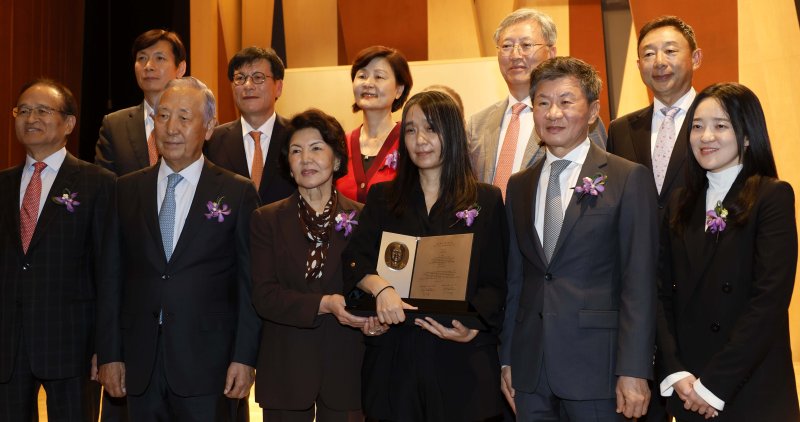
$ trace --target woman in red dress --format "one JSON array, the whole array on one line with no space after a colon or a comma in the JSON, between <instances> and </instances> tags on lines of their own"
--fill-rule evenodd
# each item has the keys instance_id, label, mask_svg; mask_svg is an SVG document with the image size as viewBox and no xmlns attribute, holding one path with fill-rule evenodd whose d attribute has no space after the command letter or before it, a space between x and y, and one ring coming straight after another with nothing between
<instances>
[{"instance_id":1,"label":"woman in red dress","mask_svg":"<svg viewBox=\"0 0 800 422\"><path fill-rule=\"evenodd\" d=\"M347 136L348 163L347 175L336 181L336 187L339 192L349 198L363 203L366 199L367 192L373 184L394 179L396 172L397 155L400 133L400 125L392 120L392 112L402 108L412 87L412 79L406 58L397 50L381 46L372 46L363 50L357 55L351 68L351 76L355 101L352 107L354 112L362 111L363 123Z\"/></svg>"}]
</instances>

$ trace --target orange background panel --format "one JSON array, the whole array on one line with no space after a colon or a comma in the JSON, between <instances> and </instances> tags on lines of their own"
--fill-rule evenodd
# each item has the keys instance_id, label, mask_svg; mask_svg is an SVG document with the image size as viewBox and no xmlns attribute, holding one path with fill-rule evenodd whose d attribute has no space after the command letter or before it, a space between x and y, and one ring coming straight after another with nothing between
<instances>
[{"instance_id":1,"label":"orange background panel","mask_svg":"<svg viewBox=\"0 0 800 422\"><path fill-rule=\"evenodd\" d=\"M390 3L371 0L338 0L339 23L342 39L339 45L340 52L339 57L347 60L338 64L343 65L351 64L356 55L364 48L375 45L383 45L400 50L409 61L420 61L428 59L427 0L395 0ZM386 6L391 3L391 7Z\"/></svg>"},{"instance_id":2,"label":"orange background panel","mask_svg":"<svg viewBox=\"0 0 800 422\"><path fill-rule=\"evenodd\" d=\"M737 0L700 1L692 0L675 0L668 2L664 2L648 0L630 0L630 7L637 36L640 29L647 21L662 15L675 15L691 25L694 30L698 46L703 50L704 56L701 66L694 74L694 88L698 91L714 83L725 81L738 81L738 23Z\"/></svg>"},{"instance_id":3,"label":"orange background panel","mask_svg":"<svg viewBox=\"0 0 800 422\"><path fill-rule=\"evenodd\" d=\"M569 54L587 62L595 68L604 82L603 90L600 95L600 101L601 107L600 116L606 127L610 122L609 97L608 93L606 63L602 9L599 0L569 0Z\"/></svg>"}]
</instances>

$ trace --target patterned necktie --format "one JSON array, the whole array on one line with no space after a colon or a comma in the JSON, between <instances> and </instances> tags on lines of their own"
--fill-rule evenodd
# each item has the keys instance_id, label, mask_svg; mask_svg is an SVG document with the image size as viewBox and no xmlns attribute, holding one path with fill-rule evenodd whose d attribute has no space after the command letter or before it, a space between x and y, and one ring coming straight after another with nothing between
<instances>
[{"instance_id":1,"label":"patterned necktie","mask_svg":"<svg viewBox=\"0 0 800 422\"><path fill-rule=\"evenodd\" d=\"M154 130L153 129L147 139L147 143L149 162L151 166L155 164L158 160L159 154L156 146Z\"/></svg>"},{"instance_id":2,"label":"patterned necktie","mask_svg":"<svg viewBox=\"0 0 800 422\"><path fill-rule=\"evenodd\" d=\"M523 103L517 103L512 106L512 113L510 122L506 131L497 164L493 185L497 186L501 190L503 198L505 198L507 184L513 169L514 160L515 158L520 127L519 115L527 106Z\"/></svg>"},{"instance_id":3,"label":"patterned necktie","mask_svg":"<svg viewBox=\"0 0 800 422\"><path fill-rule=\"evenodd\" d=\"M563 171L571 162L568 160L558 160L552 162L550 166L550 173L546 195L545 209L543 229L544 234L543 239L543 247L548 264L554 252L563 221L564 214L561 200L560 175Z\"/></svg>"},{"instance_id":4,"label":"patterned necktie","mask_svg":"<svg viewBox=\"0 0 800 422\"><path fill-rule=\"evenodd\" d=\"M34 172L25 191L20 212L20 224L21 240L24 253L27 253L28 248L34 232L38 218L38 214L41 197L42 184L41 177L41 173L47 165L43 162L36 162L34 165Z\"/></svg>"},{"instance_id":5,"label":"patterned necktie","mask_svg":"<svg viewBox=\"0 0 800 422\"><path fill-rule=\"evenodd\" d=\"M665 107L660 110L665 116L658 132L652 160L653 167L653 171L657 188L659 193L661 192L671 155L673 149L676 141L674 116L681 110L677 107Z\"/></svg>"},{"instance_id":6,"label":"patterned necktie","mask_svg":"<svg viewBox=\"0 0 800 422\"><path fill-rule=\"evenodd\" d=\"M260 143L261 131L251 131L250 134L254 141L254 151L252 163L251 168L251 178L255 185L258 192L260 184L262 178L263 168L263 155Z\"/></svg>"},{"instance_id":7,"label":"patterned necktie","mask_svg":"<svg viewBox=\"0 0 800 422\"><path fill-rule=\"evenodd\" d=\"M175 187L183 178L179 173L173 173L168 176L168 182L166 192L159 214L159 222L164 250L168 262L170 260L173 250L173 245L175 222L176 205L175 194Z\"/></svg>"}]
</instances>

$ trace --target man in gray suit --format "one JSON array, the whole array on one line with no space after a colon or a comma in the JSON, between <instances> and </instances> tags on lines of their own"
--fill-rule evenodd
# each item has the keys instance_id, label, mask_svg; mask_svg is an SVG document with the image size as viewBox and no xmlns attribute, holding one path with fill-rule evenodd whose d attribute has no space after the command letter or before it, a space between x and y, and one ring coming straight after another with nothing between
<instances>
[{"instance_id":1,"label":"man in gray suit","mask_svg":"<svg viewBox=\"0 0 800 422\"><path fill-rule=\"evenodd\" d=\"M556 55L557 28L551 17L534 9L521 8L511 13L503 19L493 36L497 47L499 69L509 89L509 96L472 116L467 123L467 127L473 170L480 181L498 186L504 195L509 175L532 166L545 154L534 128L529 94L530 74L540 63ZM605 148L606 132L599 117L592 126L589 138L600 147Z\"/></svg>"},{"instance_id":2,"label":"man in gray suit","mask_svg":"<svg viewBox=\"0 0 800 422\"><path fill-rule=\"evenodd\" d=\"M133 43L132 52L134 60L134 69L138 85L144 94L144 101L139 105L114 112L105 116L102 123L96 148L95 163L121 176L146 167L152 166L159 157L152 134L154 125L152 118L153 108L168 82L183 76L186 70L186 51L181 39L176 33L154 28L139 35Z\"/></svg>"},{"instance_id":3,"label":"man in gray suit","mask_svg":"<svg viewBox=\"0 0 800 422\"><path fill-rule=\"evenodd\" d=\"M596 71L582 60L560 56L540 64L530 77L534 120L546 149L543 160L509 178L506 207L509 216L510 242L506 312L501 340L502 390L516 411L518 421L550 420L613 421L645 414L650 396L647 380L652 378L652 356L655 331L657 231L656 195L652 173L645 167L607 153L588 140L589 125L597 119L600 106L598 98L602 84Z\"/></svg>"}]
</instances>

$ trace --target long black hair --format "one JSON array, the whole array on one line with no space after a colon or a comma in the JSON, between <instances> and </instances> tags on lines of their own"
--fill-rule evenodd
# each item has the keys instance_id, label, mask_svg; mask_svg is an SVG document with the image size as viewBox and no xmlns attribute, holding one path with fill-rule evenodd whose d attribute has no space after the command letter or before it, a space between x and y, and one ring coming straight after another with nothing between
<instances>
[{"instance_id":1,"label":"long black hair","mask_svg":"<svg viewBox=\"0 0 800 422\"><path fill-rule=\"evenodd\" d=\"M762 178L777 178L777 172L762 107L756 95L747 87L737 83L730 82L711 85L697 95L686 116L687 123L691 126L697 106L707 98L718 102L728 116L735 134L739 152L738 157L743 167L739 176L745 180L744 186L734 201L728 208L730 222L741 226L746 222L756 198ZM678 210L670 224L680 231L691 224L690 220L694 205L706 188L705 170L699 165L692 151L690 141L691 129L685 139L679 142L686 142L688 152L686 175L686 188L678 199Z\"/></svg>"},{"instance_id":2,"label":"long black hair","mask_svg":"<svg viewBox=\"0 0 800 422\"><path fill-rule=\"evenodd\" d=\"M440 180L439 197L446 211L467 209L477 201L477 180L472 171L468 151L468 144L463 117L455 101L449 95L436 91L423 91L411 97L405 105L402 116L400 145L398 149L399 156L396 177L389 187L389 209L396 215L401 215L404 211L411 193L419 183L419 169L410 158L405 143L405 130L408 112L412 107L417 106L421 109L431 127L440 138L442 168Z\"/></svg>"}]
</instances>

